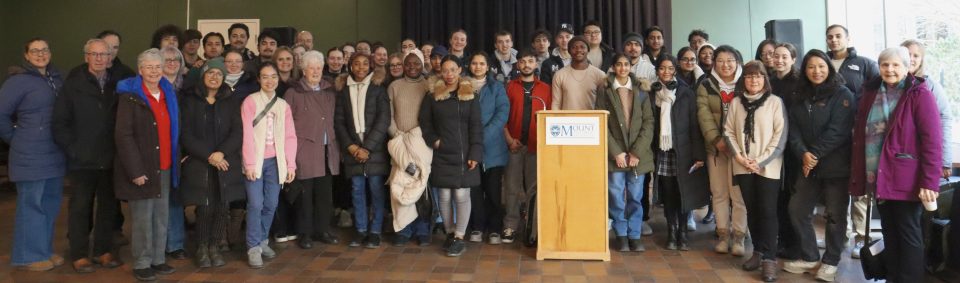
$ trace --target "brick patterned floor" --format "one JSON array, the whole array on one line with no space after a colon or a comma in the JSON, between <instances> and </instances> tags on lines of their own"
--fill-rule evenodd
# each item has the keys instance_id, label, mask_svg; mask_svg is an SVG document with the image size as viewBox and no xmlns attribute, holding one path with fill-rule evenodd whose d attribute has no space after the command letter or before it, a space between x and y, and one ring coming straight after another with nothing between
<instances>
[{"instance_id":1,"label":"brick patterned floor","mask_svg":"<svg viewBox=\"0 0 960 283\"><path fill-rule=\"evenodd\" d=\"M691 238L692 251L683 252L664 250L665 228L661 210L654 209L652 223L656 235L642 238L648 251L641 253L625 253L613 252L611 262L589 261L536 261L534 249L521 247L519 243L499 245L470 243L466 252L459 258L446 257L439 247L443 236L436 235L432 246L420 248L412 243L404 247L389 246L389 235L380 249L349 248L345 245L330 246L316 243L313 249L303 250L290 243L277 245L278 257L266 263L263 269L249 269L245 263L245 255L234 251L227 256L228 265L218 268L197 269L190 260L167 261L178 270L173 275L160 276L158 282L455 282L746 282L759 282L759 272L745 272L738 267L745 258L713 253L713 225L701 225ZM5 220L0 223L0 282L134 282L130 264L114 269L99 269L93 274L76 274L68 264L47 272L33 272L13 271L9 265L15 202L15 193L5 189L0 192L0 213ZM837 282L863 282L858 261L851 260L847 252L843 257ZM57 222L55 248L62 255L68 247L66 236L66 197L63 207ZM780 282L815 282L812 274L798 275L780 272ZM129 246L123 246L118 253L125 262L131 262ZM348 230L342 230L340 235L350 235ZM940 282L931 278L928 282Z\"/></svg>"}]
</instances>

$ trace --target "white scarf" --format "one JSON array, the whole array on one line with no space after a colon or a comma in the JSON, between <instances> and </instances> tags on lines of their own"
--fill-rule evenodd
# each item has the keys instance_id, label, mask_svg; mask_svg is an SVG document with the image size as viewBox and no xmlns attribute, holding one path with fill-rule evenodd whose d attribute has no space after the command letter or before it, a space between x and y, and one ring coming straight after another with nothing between
<instances>
[{"instance_id":1,"label":"white scarf","mask_svg":"<svg viewBox=\"0 0 960 283\"><path fill-rule=\"evenodd\" d=\"M738 81L741 76L742 72L742 67L738 66L733 79L732 83L729 84L723 80L720 76L716 71L717 67L712 68L711 74L718 82L718 86L721 91L730 92L734 91L736 86L736 82Z\"/></svg>"},{"instance_id":2,"label":"white scarf","mask_svg":"<svg viewBox=\"0 0 960 283\"><path fill-rule=\"evenodd\" d=\"M372 72L362 80L358 82L353 80L352 76L348 76L347 82L350 92L350 99L353 112L353 120L356 131L361 141L364 139L365 127L365 105L366 95L372 75Z\"/></svg>"},{"instance_id":3,"label":"white scarf","mask_svg":"<svg viewBox=\"0 0 960 283\"><path fill-rule=\"evenodd\" d=\"M672 106L676 99L676 89L670 91L665 85L657 92L656 99L656 103L659 108L660 106L660 139L659 148L663 151L668 151L673 149L672 138L672 123L671 118Z\"/></svg>"},{"instance_id":4,"label":"white scarf","mask_svg":"<svg viewBox=\"0 0 960 283\"><path fill-rule=\"evenodd\" d=\"M242 71L236 74L227 74L225 77L224 82L226 83L232 88L237 84L244 73L244 71Z\"/></svg>"}]
</instances>

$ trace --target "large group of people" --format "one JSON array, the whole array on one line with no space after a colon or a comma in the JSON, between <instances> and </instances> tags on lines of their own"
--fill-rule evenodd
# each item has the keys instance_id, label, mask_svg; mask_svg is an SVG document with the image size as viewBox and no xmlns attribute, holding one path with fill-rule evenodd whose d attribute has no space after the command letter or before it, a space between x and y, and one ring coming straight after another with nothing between
<instances>
[{"instance_id":1,"label":"large group of people","mask_svg":"<svg viewBox=\"0 0 960 283\"><path fill-rule=\"evenodd\" d=\"M855 236L852 256L857 258L865 236L866 206L875 200L884 228L885 262L890 282L910 282L922 277L921 203L936 200L940 179L949 175L950 157L944 150L951 123L942 88L923 73L923 44L912 40L881 52L877 61L856 54L843 25L826 28L827 51L812 49L801 57L791 43L764 40L757 48L755 59L746 63L740 51L728 45L712 45L706 31L694 30L674 57L663 41L664 30L656 26L626 34L618 50L604 43L601 23L588 20L578 36L570 24L560 24L555 33L537 29L528 49L516 50L510 31L496 32L494 53L467 52L468 36L464 29L451 32L447 45L404 38L393 55L385 44L361 40L317 51L310 32L300 31L292 46L279 46L280 35L265 29L256 39L257 53L246 48L250 29L235 23L223 35L165 25L155 31L150 48L139 53L134 69L119 60L121 35L107 29L83 45L84 63L63 74L52 65L50 42L37 37L24 43L24 60L0 87L0 138L10 144L9 173L18 190L12 264L22 270L45 271L68 262L79 274L124 265L115 251L128 241L117 231L129 221L133 276L141 281L176 272L165 260L191 257L200 268L225 266L225 251L244 251L251 269L278 255L270 243L293 241L302 249L341 243L332 221L339 215L352 215L349 247L379 248L386 232L394 231L391 244L430 246L435 225L447 235L441 247L447 256L461 256L470 242L513 243L521 223L520 202L536 188L537 112L544 110L608 110L609 209L615 251L644 252L641 236L652 235L650 207L661 204L667 225L666 250L690 250L688 232L697 228L692 211L709 205L702 223L716 222L716 252L749 257L741 266L746 271L761 270L762 281L777 281L777 272L814 273L818 280L833 281L848 238L848 216ZM70 179L68 258L55 254L52 242L65 176ZM812 220L817 202L825 204L825 254L820 255ZM195 206L194 251L187 253L184 206ZM120 200L128 203L129 215L120 214ZM752 243L752 255L745 251L748 237Z\"/></svg>"}]
</instances>

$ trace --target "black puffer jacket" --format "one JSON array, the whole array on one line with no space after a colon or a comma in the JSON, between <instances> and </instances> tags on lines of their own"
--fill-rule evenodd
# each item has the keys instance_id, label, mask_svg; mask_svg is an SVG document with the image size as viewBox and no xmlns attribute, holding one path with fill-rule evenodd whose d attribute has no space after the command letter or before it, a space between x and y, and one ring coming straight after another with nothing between
<instances>
[{"instance_id":1,"label":"black puffer jacket","mask_svg":"<svg viewBox=\"0 0 960 283\"><path fill-rule=\"evenodd\" d=\"M432 147L440 140L439 147L435 147L434 151L430 181L433 186L443 188L466 188L479 186L481 181L480 176L480 163L483 159L483 131L481 119L480 103L475 98L474 90L470 83L462 80L456 89L451 90L447 88L443 80L437 80L432 87L431 94L425 97L421 107L419 120L425 142ZM468 159L475 161L479 164L471 170L467 164Z\"/></svg>"},{"instance_id":2,"label":"black puffer jacket","mask_svg":"<svg viewBox=\"0 0 960 283\"><path fill-rule=\"evenodd\" d=\"M88 169L105 170L113 168L113 158L116 150L114 140L106 137L113 137L117 105L116 84L121 79L107 71L107 81L101 89L96 77L88 69L88 64L85 63L71 70L61 89L54 106L52 127L55 141L66 154L68 169L73 170L81 170Z\"/></svg>"},{"instance_id":3,"label":"black puffer jacket","mask_svg":"<svg viewBox=\"0 0 960 283\"><path fill-rule=\"evenodd\" d=\"M246 197L242 172L242 156L241 152L242 138L242 128L240 112L241 101L229 91L229 87L224 84L218 92L213 108L213 113L208 112L205 89L191 88L182 95L180 100L182 133L180 141L185 159L182 164L180 199L187 205L202 205L211 204L210 199L215 199L210 185L216 182L219 186L219 199L221 203L244 199ZM222 152L229 166L227 171L219 171L208 163L207 159L214 152ZM209 131L207 124L212 118L214 125L213 133Z\"/></svg>"},{"instance_id":4,"label":"black puffer jacket","mask_svg":"<svg viewBox=\"0 0 960 283\"><path fill-rule=\"evenodd\" d=\"M341 148L343 155L344 174L348 177L363 175L370 176L385 176L389 174L390 160L387 150L388 129L390 124L390 107L386 87L382 84L385 78L384 71L374 71L365 95L364 116L365 131L363 139L357 134L353 118L352 100L350 94L350 88L347 84L348 74L343 74L337 78L335 85L337 93L336 106L334 117L334 124L337 140ZM369 152L369 158L365 163L361 163L351 156L348 148L352 145L357 145Z\"/></svg>"},{"instance_id":5,"label":"black puffer jacket","mask_svg":"<svg viewBox=\"0 0 960 283\"><path fill-rule=\"evenodd\" d=\"M799 94L800 86L800 82L799 69L793 68L789 73L782 78L778 78L774 73L769 77L772 88L772 93L780 97L788 110L789 110L792 105L802 99Z\"/></svg>"},{"instance_id":6,"label":"black puffer jacket","mask_svg":"<svg viewBox=\"0 0 960 283\"><path fill-rule=\"evenodd\" d=\"M850 173L850 161L852 129L856 108L853 93L843 85L831 86L824 84L813 88L805 87L799 90L799 96L802 100L792 105L789 110L789 148L800 161L803 157L804 152L810 152L817 157L819 161L809 176L817 178L835 178L848 177Z\"/></svg>"}]
</instances>

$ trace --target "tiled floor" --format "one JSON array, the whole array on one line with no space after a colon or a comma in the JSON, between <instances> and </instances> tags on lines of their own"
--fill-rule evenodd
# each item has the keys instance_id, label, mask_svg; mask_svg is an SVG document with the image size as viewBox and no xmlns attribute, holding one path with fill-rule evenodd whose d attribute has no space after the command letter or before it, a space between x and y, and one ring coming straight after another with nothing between
<instances>
[{"instance_id":1,"label":"tiled floor","mask_svg":"<svg viewBox=\"0 0 960 283\"><path fill-rule=\"evenodd\" d=\"M265 268L257 270L249 269L240 253L231 253L226 266L219 268L197 269L189 260L169 261L178 270L174 274L160 277L159 282L442 282L719 282L759 282L759 272L745 272L738 267L744 258L712 253L713 225L702 225L692 237L692 250L687 252L668 251L663 248L665 237L662 212L657 208L653 213L654 237L643 237L647 251L642 253L613 253L611 262L587 261L536 261L534 248L521 248L519 244L491 245L471 243L466 253L458 258L446 257L440 250L441 235L436 236L434 246L422 248L411 245L400 248L387 245L379 249L348 248L344 245L333 246L317 245L311 250L302 250L292 245L278 248L279 257L267 263ZM0 224L0 282L133 282L130 264L111 270L99 269L93 274L77 275L67 264L48 272L33 272L13 271L9 265L15 201L15 193L4 188L0 193L0 213L4 220ZM852 260L844 254L837 282L863 282L858 261ZM55 249L64 255L67 248L65 215L67 198L64 198L63 210L57 223ZM814 282L812 275L797 275L780 272L780 282ZM129 263L131 257L128 245L119 250L123 260ZM930 278L928 282L940 282ZM348 235L345 229L341 234Z\"/></svg>"}]
</instances>

